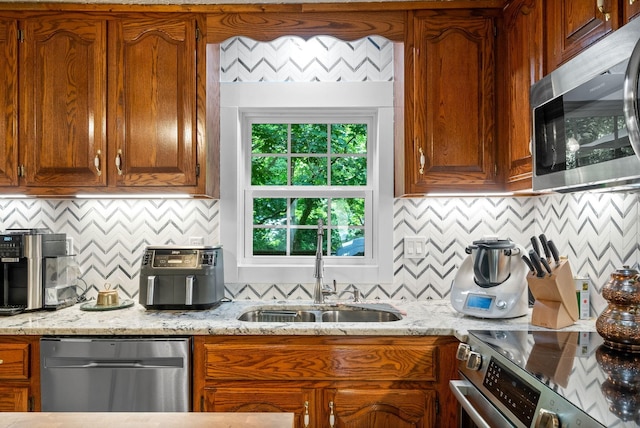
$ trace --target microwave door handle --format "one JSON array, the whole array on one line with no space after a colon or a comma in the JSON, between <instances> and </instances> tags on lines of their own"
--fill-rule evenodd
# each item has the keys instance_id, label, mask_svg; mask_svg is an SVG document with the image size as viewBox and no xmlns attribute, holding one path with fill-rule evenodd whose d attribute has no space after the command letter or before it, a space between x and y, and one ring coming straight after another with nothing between
<instances>
[{"instance_id":1,"label":"microwave door handle","mask_svg":"<svg viewBox=\"0 0 640 428\"><path fill-rule=\"evenodd\" d=\"M625 76L623 88L623 95L624 115L630 142L633 149L637 157L640 158L640 114L638 110L638 87L640 75L640 43L637 43L630 57Z\"/></svg>"}]
</instances>

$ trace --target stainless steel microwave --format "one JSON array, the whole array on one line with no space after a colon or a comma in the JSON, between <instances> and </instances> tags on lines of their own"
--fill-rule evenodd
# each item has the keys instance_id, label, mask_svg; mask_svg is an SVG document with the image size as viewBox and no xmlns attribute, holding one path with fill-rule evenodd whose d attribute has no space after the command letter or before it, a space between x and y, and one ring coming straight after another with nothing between
<instances>
[{"instance_id":1,"label":"stainless steel microwave","mask_svg":"<svg viewBox=\"0 0 640 428\"><path fill-rule=\"evenodd\" d=\"M561 192L568 192L584 190L640 190L640 128L639 123L640 19L631 22L598 42L532 85L530 95L533 119L533 191L551 190Z\"/></svg>"}]
</instances>

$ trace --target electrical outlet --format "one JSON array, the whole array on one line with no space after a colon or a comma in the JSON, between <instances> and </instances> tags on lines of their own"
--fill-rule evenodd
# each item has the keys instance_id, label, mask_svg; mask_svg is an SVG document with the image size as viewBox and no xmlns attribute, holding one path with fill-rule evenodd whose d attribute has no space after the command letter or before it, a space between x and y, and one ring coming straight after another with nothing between
<instances>
[{"instance_id":1,"label":"electrical outlet","mask_svg":"<svg viewBox=\"0 0 640 428\"><path fill-rule=\"evenodd\" d=\"M418 236L405 236L404 239L404 259L421 259L426 257L426 237Z\"/></svg>"},{"instance_id":2,"label":"electrical outlet","mask_svg":"<svg viewBox=\"0 0 640 428\"><path fill-rule=\"evenodd\" d=\"M189 243L190 245L199 246L203 246L204 244L204 237L194 236L189 238Z\"/></svg>"},{"instance_id":3,"label":"electrical outlet","mask_svg":"<svg viewBox=\"0 0 640 428\"><path fill-rule=\"evenodd\" d=\"M71 237L66 237L65 251L66 255L74 255L74 239Z\"/></svg>"}]
</instances>

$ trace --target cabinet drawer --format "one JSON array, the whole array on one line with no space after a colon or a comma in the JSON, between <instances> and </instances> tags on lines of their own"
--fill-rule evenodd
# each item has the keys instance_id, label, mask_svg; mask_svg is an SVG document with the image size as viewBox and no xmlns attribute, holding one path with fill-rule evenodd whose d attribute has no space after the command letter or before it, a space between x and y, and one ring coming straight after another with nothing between
<instances>
[{"instance_id":1,"label":"cabinet drawer","mask_svg":"<svg viewBox=\"0 0 640 428\"><path fill-rule=\"evenodd\" d=\"M0 379L26 380L29 376L29 344L23 343L0 343Z\"/></svg>"},{"instance_id":2,"label":"cabinet drawer","mask_svg":"<svg viewBox=\"0 0 640 428\"><path fill-rule=\"evenodd\" d=\"M327 380L362 379L377 381L436 381L436 346L419 344L398 346L392 343L320 343L310 340L288 341L278 344L268 343L223 343L205 345L205 368L206 378L211 380L234 379L277 380L314 380L323 379Z\"/></svg>"}]
</instances>

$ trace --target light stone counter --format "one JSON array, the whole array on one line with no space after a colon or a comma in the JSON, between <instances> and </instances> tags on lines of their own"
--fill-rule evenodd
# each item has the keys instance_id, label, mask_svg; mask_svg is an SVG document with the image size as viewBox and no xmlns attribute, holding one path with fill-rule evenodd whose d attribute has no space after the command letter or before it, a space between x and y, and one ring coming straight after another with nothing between
<instances>
[{"instance_id":1,"label":"light stone counter","mask_svg":"<svg viewBox=\"0 0 640 428\"><path fill-rule=\"evenodd\" d=\"M244 312L267 304L271 308L283 308L287 305L311 305L310 301L241 301L225 302L215 309L190 311L168 311L148 310L138 304L128 308L106 311L82 311L78 305L55 311L39 311L0 318L0 334L7 335L342 335L399 335L455 335L463 341L468 330L486 329L491 330L547 330L530 324L530 313L523 317L504 320L480 319L462 315L454 310L448 300L431 300L422 302L396 301L366 303L391 304L405 315L402 320L390 322L348 323L329 323L289 322L257 323L238 321L237 317ZM563 331L595 331L595 320L581 320Z\"/></svg>"}]
</instances>

